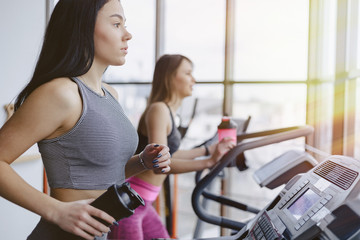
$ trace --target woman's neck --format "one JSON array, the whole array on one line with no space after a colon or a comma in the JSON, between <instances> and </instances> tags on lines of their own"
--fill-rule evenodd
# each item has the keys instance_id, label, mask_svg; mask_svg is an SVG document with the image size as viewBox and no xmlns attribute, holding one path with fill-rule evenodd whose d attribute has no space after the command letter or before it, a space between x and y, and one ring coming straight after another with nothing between
<instances>
[{"instance_id":1,"label":"woman's neck","mask_svg":"<svg viewBox=\"0 0 360 240\"><path fill-rule=\"evenodd\" d=\"M82 81L89 87L96 92L101 93L102 93L102 77L106 67L101 67L96 65L95 60L92 66L87 73L78 77L81 81Z\"/></svg>"},{"instance_id":2,"label":"woman's neck","mask_svg":"<svg viewBox=\"0 0 360 240\"><path fill-rule=\"evenodd\" d=\"M178 98L176 99L171 99L171 100L166 102L167 104L174 113L176 112L181 105L182 103L182 99L178 99Z\"/></svg>"}]
</instances>

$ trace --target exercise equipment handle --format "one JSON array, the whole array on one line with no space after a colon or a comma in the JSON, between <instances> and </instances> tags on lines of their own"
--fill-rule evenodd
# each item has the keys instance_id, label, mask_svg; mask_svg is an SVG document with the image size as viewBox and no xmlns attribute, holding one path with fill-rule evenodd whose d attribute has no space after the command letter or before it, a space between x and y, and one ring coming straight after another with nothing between
<instances>
[{"instance_id":1,"label":"exercise equipment handle","mask_svg":"<svg viewBox=\"0 0 360 240\"><path fill-rule=\"evenodd\" d=\"M241 142L227 153L222 158L209 172L206 176L199 180L192 193L192 205L195 212L200 219L206 222L220 226L238 230L240 230L245 224L230 219L209 214L206 211L200 203L200 196L204 193L205 189L222 170L226 167L240 154L247 150L252 149L300 137L304 137L314 132L314 128L306 125L304 126L298 126L286 128L283 128L265 131L238 135L238 141L240 140L252 138L262 138L247 142Z\"/></svg>"}]
</instances>

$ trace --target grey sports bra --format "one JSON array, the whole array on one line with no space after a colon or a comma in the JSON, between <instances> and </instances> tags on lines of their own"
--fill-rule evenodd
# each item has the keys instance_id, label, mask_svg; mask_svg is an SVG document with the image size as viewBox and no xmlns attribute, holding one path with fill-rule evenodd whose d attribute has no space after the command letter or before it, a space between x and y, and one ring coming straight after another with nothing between
<instances>
[{"instance_id":1,"label":"grey sports bra","mask_svg":"<svg viewBox=\"0 0 360 240\"><path fill-rule=\"evenodd\" d=\"M138 141L137 132L129 120L124 113L122 108L116 99L103 87L104 96L99 95L86 86L83 82L76 78L71 79L77 83L82 101L82 113L80 118L73 128L65 134L56 138L44 140L37 142L45 168L49 184L51 188L88 189L94 190L107 189L110 185L123 183L125 179L125 165L135 152Z\"/></svg>"}]
</instances>

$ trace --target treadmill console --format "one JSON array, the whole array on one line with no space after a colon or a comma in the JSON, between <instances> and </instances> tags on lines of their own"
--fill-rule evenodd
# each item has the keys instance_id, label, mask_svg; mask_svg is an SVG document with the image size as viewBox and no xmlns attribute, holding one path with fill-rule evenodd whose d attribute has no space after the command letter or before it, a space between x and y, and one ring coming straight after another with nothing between
<instances>
[{"instance_id":1,"label":"treadmill console","mask_svg":"<svg viewBox=\"0 0 360 240\"><path fill-rule=\"evenodd\" d=\"M246 226L246 232L242 235L241 239L259 239L263 240L272 239L313 239L321 236L321 239L347 239L332 228L335 222L340 221L345 221L346 216L338 217L332 213L349 200L358 198L360 187L359 178L360 166L360 162L352 158L341 156L332 156L327 159L303 175L298 175L289 181L279 195ZM351 236L356 235L360 235L360 225L359 227L360 216L354 213L354 222L358 225L354 227L351 222L340 229L348 228L347 236L351 230Z\"/></svg>"}]
</instances>

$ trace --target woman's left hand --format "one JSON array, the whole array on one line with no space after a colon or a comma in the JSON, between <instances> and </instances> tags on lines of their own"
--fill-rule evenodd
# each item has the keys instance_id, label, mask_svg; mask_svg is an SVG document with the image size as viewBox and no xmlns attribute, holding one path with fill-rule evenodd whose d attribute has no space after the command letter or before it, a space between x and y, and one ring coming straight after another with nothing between
<instances>
[{"instance_id":1,"label":"woman's left hand","mask_svg":"<svg viewBox=\"0 0 360 240\"><path fill-rule=\"evenodd\" d=\"M143 161L144 168L151 170L152 170L156 173L166 173L170 171L171 156L169 152L169 148L166 146L153 143L152 144L148 144L143 151L139 154L140 160L141 161Z\"/></svg>"}]
</instances>

